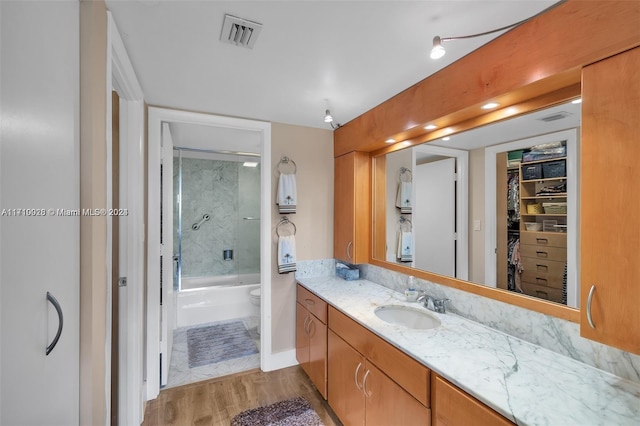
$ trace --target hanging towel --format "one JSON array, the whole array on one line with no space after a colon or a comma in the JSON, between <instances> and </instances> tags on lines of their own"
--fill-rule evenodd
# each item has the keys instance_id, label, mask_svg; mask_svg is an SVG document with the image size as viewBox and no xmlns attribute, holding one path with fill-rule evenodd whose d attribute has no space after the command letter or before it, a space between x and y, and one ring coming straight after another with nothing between
<instances>
[{"instance_id":1,"label":"hanging towel","mask_svg":"<svg viewBox=\"0 0 640 426\"><path fill-rule=\"evenodd\" d=\"M282 274L285 273L296 271L296 254L295 235L289 235L287 236L280 236L278 240L278 273Z\"/></svg>"},{"instance_id":2,"label":"hanging towel","mask_svg":"<svg viewBox=\"0 0 640 426\"><path fill-rule=\"evenodd\" d=\"M398 235L397 258L402 262L413 262L413 236L411 232L406 232L400 231Z\"/></svg>"},{"instance_id":3,"label":"hanging towel","mask_svg":"<svg viewBox=\"0 0 640 426\"><path fill-rule=\"evenodd\" d=\"M400 209L401 213L412 214L412 182L399 182L398 190L396 202L396 206Z\"/></svg>"},{"instance_id":4,"label":"hanging towel","mask_svg":"<svg viewBox=\"0 0 640 426\"><path fill-rule=\"evenodd\" d=\"M296 213L297 193L295 174L280 174L277 191L276 203L279 207L279 213Z\"/></svg>"}]
</instances>

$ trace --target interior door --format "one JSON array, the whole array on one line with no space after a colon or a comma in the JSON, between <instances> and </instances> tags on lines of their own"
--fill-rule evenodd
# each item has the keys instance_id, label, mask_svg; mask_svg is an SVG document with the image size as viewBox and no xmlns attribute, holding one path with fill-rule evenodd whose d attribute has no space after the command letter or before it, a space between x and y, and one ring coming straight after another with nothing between
<instances>
[{"instance_id":1,"label":"interior door","mask_svg":"<svg viewBox=\"0 0 640 426\"><path fill-rule=\"evenodd\" d=\"M26 424L71 425L79 423L79 129L79 2L0 2L1 30L1 95L0 177L0 253L0 425ZM53 344L57 331L61 331L57 344Z\"/></svg>"},{"instance_id":2,"label":"interior door","mask_svg":"<svg viewBox=\"0 0 640 426\"><path fill-rule=\"evenodd\" d=\"M455 158L444 159L415 166L415 209L412 215L420 219L414 221L414 243L415 251L414 256L416 268L444 275L455 277L456 271L456 203L456 189Z\"/></svg>"}]
</instances>

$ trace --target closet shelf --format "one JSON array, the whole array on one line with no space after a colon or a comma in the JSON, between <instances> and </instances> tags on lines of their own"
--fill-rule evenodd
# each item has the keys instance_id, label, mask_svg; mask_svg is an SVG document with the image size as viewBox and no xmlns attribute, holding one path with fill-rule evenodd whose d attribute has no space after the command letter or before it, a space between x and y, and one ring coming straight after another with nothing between
<instances>
[{"instance_id":1,"label":"closet shelf","mask_svg":"<svg viewBox=\"0 0 640 426\"><path fill-rule=\"evenodd\" d=\"M563 199L567 198L567 194L565 193L557 193L559 194L549 195L541 195L533 196L521 197L522 200L526 200L547 199Z\"/></svg>"},{"instance_id":2,"label":"closet shelf","mask_svg":"<svg viewBox=\"0 0 640 426\"><path fill-rule=\"evenodd\" d=\"M540 183L554 181L558 181L560 182L565 181L568 179L565 177L556 177L552 178L542 178L538 179L522 180L521 183Z\"/></svg>"},{"instance_id":3,"label":"closet shelf","mask_svg":"<svg viewBox=\"0 0 640 426\"><path fill-rule=\"evenodd\" d=\"M546 214L542 213L538 214L534 214L522 213L521 211L521 216L543 217L566 217L567 215L566 213L554 214Z\"/></svg>"}]
</instances>

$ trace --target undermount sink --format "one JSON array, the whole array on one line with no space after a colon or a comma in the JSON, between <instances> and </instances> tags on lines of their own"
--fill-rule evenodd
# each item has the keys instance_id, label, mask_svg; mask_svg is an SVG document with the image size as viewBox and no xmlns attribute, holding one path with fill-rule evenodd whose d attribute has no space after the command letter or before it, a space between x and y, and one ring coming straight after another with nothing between
<instances>
[{"instance_id":1,"label":"undermount sink","mask_svg":"<svg viewBox=\"0 0 640 426\"><path fill-rule=\"evenodd\" d=\"M399 325L414 329L430 329L435 328L441 325L441 321L435 316L425 310L399 305L385 305L377 308L374 310L375 315L387 323Z\"/></svg>"}]
</instances>

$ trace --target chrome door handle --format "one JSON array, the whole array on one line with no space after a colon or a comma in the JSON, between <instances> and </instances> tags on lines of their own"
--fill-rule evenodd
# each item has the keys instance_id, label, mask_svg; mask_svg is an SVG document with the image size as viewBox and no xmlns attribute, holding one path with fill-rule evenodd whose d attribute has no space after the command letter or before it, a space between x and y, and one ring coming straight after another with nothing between
<instances>
[{"instance_id":1,"label":"chrome door handle","mask_svg":"<svg viewBox=\"0 0 640 426\"><path fill-rule=\"evenodd\" d=\"M309 336L309 332L308 327L310 320L311 320L309 316L307 316L306 318L305 316L304 326L303 324L304 330L306 335Z\"/></svg>"},{"instance_id":2,"label":"chrome door handle","mask_svg":"<svg viewBox=\"0 0 640 426\"><path fill-rule=\"evenodd\" d=\"M593 295L595 291L595 285L592 285L589 292L587 302L587 311L586 313L588 322L591 328L595 329L596 328L593 321L592 317L591 310Z\"/></svg>"},{"instance_id":3,"label":"chrome door handle","mask_svg":"<svg viewBox=\"0 0 640 426\"><path fill-rule=\"evenodd\" d=\"M370 370L367 370L364 376L363 381L362 388L363 392L367 397L371 397L371 395L366 389L366 382L368 377L370 373Z\"/></svg>"},{"instance_id":4,"label":"chrome door handle","mask_svg":"<svg viewBox=\"0 0 640 426\"><path fill-rule=\"evenodd\" d=\"M61 307L59 303L55 297L49 292L47 292L47 300L53 305L57 312L59 321L58 328L57 332L53 340L46 348L45 352L47 356L50 354L57 344L61 335L63 327L63 315Z\"/></svg>"},{"instance_id":5,"label":"chrome door handle","mask_svg":"<svg viewBox=\"0 0 640 426\"><path fill-rule=\"evenodd\" d=\"M359 370L362 366L362 363L360 362L357 367L355 371L354 378L355 384L358 389L358 390L362 391L362 387L358 384L358 374Z\"/></svg>"},{"instance_id":6,"label":"chrome door handle","mask_svg":"<svg viewBox=\"0 0 640 426\"><path fill-rule=\"evenodd\" d=\"M350 250L352 246L353 242L351 241L350 241L347 246L347 257L350 259L348 260L352 260L352 256Z\"/></svg>"}]
</instances>

